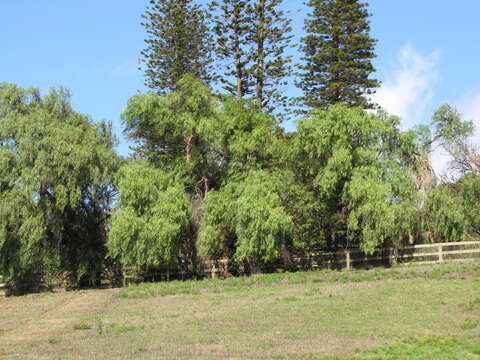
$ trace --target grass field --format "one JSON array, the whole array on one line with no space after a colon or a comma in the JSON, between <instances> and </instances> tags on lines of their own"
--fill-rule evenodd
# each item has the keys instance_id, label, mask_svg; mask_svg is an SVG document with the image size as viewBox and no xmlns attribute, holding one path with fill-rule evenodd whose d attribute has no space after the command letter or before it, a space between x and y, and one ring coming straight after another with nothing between
<instances>
[{"instance_id":1,"label":"grass field","mask_svg":"<svg viewBox=\"0 0 480 360\"><path fill-rule=\"evenodd\" d=\"M461 264L447 264L428 267L406 267L355 272L318 272L263 275L230 279L146 284L120 289L49 293L0 299L0 359L311 359L423 359L480 359L480 262Z\"/></svg>"}]
</instances>

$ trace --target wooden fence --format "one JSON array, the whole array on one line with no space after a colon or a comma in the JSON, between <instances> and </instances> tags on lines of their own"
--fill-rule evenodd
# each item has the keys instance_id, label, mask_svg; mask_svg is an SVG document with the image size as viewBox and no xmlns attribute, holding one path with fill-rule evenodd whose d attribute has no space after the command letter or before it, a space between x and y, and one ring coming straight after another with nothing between
<instances>
[{"instance_id":1,"label":"wooden fence","mask_svg":"<svg viewBox=\"0 0 480 360\"><path fill-rule=\"evenodd\" d=\"M398 249L389 248L381 249L370 255L366 255L359 249L352 249L335 252L324 252L316 253L303 257L293 257L273 265L273 269L305 270L328 269L347 270L371 268L378 266L390 266L403 263L426 264L432 264L447 261L463 261L480 260L480 241L472 241L468 242L457 242L414 245ZM171 279L185 279L192 275L184 271L165 268L150 269L146 272L138 267L125 267L123 274L123 280L124 286L131 282L146 281L167 281ZM228 259L219 259L217 260L205 260L200 262L198 272L209 278L223 277L237 274L248 273L245 264L240 264ZM0 282L0 296L4 295L7 290L6 286Z\"/></svg>"},{"instance_id":2,"label":"wooden fence","mask_svg":"<svg viewBox=\"0 0 480 360\"><path fill-rule=\"evenodd\" d=\"M293 270L314 270L326 269L347 270L371 268L378 266L391 266L397 264L407 263L422 264L432 264L447 261L461 261L480 260L480 241L472 241L470 242L462 242L440 243L415 245L397 249L392 248L380 249L370 255L366 255L359 249L352 249L335 252L322 252L303 257L294 257L289 260L289 264L277 264L277 268L287 267ZM230 261L225 259L214 261L211 260L203 263L203 271L205 276L215 278L229 275Z\"/></svg>"},{"instance_id":3,"label":"wooden fence","mask_svg":"<svg viewBox=\"0 0 480 360\"><path fill-rule=\"evenodd\" d=\"M313 253L303 257L293 257L270 265L272 271L289 269L293 271L300 270L306 271L319 269L344 270L363 269L381 266L390 266L404 263L431 264L446 261L464 261L480 259L480 241L474 242L461 242L426 244L409 246L398 249L388 248L380 249L370 255L366 255L359 249L352 249L333 252L325 252ZM228 259L218 259L216 260L202 260L198 265L198 273L202 276L210 278L224 277L239 274L244 274L257 271L253 268L246 269L246 264L239 263ZM166 270L165 268L150 269L146 272L134 267L126 267L124 271L124 284L141 281L146 279L150 281L161 281L173 279L185 279L190 276L186 272L173 269Z\"/></svg>"},{"instance_id":4,"label":"wooden fence","mask_svg":"<svg viewBox=\"0 0 480 360\"><path fill-rule=\"evenodd\" d=\"M398 249L391 248L381 249L370 255L366 255L359 249L350 249L337 252L312 254L307 257L296 257L292 259L299 269L350 269L370 267L382 265L389 266L400 263L416 263L429 264L453 260L461 260L480 259L480 241L473 242L459 242L445 243L425 244L409 246Z\"/></svg>"}]
</instances>

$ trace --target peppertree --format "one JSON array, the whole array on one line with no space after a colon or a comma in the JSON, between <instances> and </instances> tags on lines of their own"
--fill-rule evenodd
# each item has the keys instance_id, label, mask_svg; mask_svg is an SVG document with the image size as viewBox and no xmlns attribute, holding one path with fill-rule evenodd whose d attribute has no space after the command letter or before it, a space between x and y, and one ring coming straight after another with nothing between
<instances>
[{"instance_id":1,"label":"peppertree","mask_svg":"<svg viewBox=\"0 0 480 360\"><path fill-rule=\"evenodd\" d=\"M267 114L258 111L253 103L226 97L220 102L207 86L197 79L187 76L179 82L177 90L164 95L153 93L135 95L131 98L123 115L126 132L137 144L134 160L126 164L119 172L118 181L120 196L111 223L108 246L110 255L124 264L184 266L194 272L197 245L204 255L215 256L229 250L239 259L251 259L267 261L277 257L291 236L291 220L282 207L287 187L280 188L287 178L267 171L275 166L283 148L278 138L275 120ZM225 201L235 205L219 215L220 201ZM217 230L228 225L228 234L217 237ZM236 219L234 223L221 224L223 217ZM228 243L234 237L240 238L237 244ZM205 234L201 243L196 241L200 233ZM253 199L265 199L258 202Z\"/></svg>"},{"instance_id":2,"label":"peppertree","mask_svg":"<svg viewBox=\"0 0 480 360\"><path fill-rule=\"evenodd\" d=\"M291 165L298 182L304 183L315 201L324 205L315 209L320 216L317 233L323 232L327 250L333 250L358 244L364 252L371 253L382 244L390 242L397 242L400 236L409 231L415 218L417 198L414 193L414 186L409 166L402 161L400 152L401 138L398 118L372 114L358 108L349 108L343 104L337 104L326 110L314 110L311 116L298 121L298 131L294 139Z\"/></svg>"},{"instance_id":3,"label":"peppertree","mask_svg":"<svg viewBox=\"0 0 480 360\"><path fill-rule=\"evenodd\" d=\"M189 74L208 82L212 77L211 39L209 30L206 20L206 13L201 7L193 3L193 0L150 0L150 5L142 16L146 20L142 24L146 29L148 37L145 41L147 46L141 53L142 58L140 61L145 65L145 85L162 94L175 89L177 83L184 75Z\"/></svg>"},{"instance_id":4,"label":"peppertree","mask_svg":"<svg viewBox=\"0 0 480 360\"><path fill-rule=\"evenodd\" d=\"M191 215L191 205L188 197L180 183L174 181L170 174L160 169L155 168L145 160L139 159L127 163L121 169L118 174L120 193L119 204L112 218L108 246L110 256L117 258L124 265L138 264L159 265L163 263L170 264L175 261L184 246L184 240L188 235L188 228Z\"/></svg>"},{"instance_id":5,"label":"peppertree","mask_svg":"<svg viewBox=\"0 0 480 360\"><path fill-rule=\"evenodd\" d=\"M291 238L293 227L292 219L285 210L282 201L282 194L286 193L285 174L280 171L269 172L262 170L251 171L241 180L232 180L219 191L212 191L204 206L205 214L199 237L199 248L200 254L215 257L226 255L233 256L237 260L258 260L262 262L267 262L279 258L287 240Z\"/></svg>"},{"instance_id":6,"label":"peppertree","mask_svg":"<svg viewBox=\"0 0 480 360\"><path fill-rule=\"evenodd\" d=\"M52 271L68 276L73 285L90 284L96 283L103 264L107 226L105 220L109 217L111 203L116 190L113 184L113 178L120 161L113 151L114 142L109 124L95 125L85 116L74 111L71 106L68 93L65 89L53 90L46 96L42 97L37 89L23 89L11 84L0 84L0 271L17 291L38 285L39 275L51 275Z\"/></svg>"},{"instance_id":7,"label":"peppertree","mask_svg":"<svg viewBox=\"0 0 480 360\"><path fill-rule=\"evenodd\" d=\"M456 191L461 197L463 204L466 222L467 222L466 231L467 236L474 239L480 237L480 175L477 173L470 173L464 176L455 184Z\"/></svg>"},{"instance_id":8,"label":"peppertree","mask_svg":"<svg viewBox=\"0 0 480 360\"><path fill-rule=\"evenodd\" d=\"M305 21L305 28L307 35L302 40L301 50L303 54L303 62L300 66L300 79L296 85L303 91L303 95L299 100L307 109L320 108L324 109L333 104L341 102L350 106L373 107L368 97L380 85L378 81L369 77L375 70L371 62L375 56L374 47L377 41L370 37L369 15L366 4L358 0L311 0L307 3L313 10Z\"/></svg>"}]
</instances>

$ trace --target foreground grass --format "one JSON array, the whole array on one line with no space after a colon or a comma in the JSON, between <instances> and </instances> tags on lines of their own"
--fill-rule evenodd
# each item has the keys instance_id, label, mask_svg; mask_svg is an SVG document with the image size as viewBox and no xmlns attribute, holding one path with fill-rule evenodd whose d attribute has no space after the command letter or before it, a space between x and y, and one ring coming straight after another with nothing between
<instances>
[{"instance_id":1,"label":"foreground grass","mask_svg":"<svg viewBox=\"0 0 480 360\"><path fill-rule=\"evenodd\" d=\"M480 359L480 263L438 265L430 267L407 267L354 272L315 272L288 274L273 274L221 280L213 280L142 284L118 290L100 290L34 295L0 300L0 359L267 359L340 360L372 359Z\"/></svg>"}]
</instances>

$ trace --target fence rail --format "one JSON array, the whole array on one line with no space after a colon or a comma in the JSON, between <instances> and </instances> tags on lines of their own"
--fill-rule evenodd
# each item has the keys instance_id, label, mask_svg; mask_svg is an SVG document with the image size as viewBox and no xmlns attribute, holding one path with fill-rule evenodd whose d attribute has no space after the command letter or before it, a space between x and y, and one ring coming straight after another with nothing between
<instances>
[{"instance_id":1,"label":"fence rail","mask_svg":"<svg viewBox=\"0 0 480 360\"><path fill-rule=\"evenodd\" d=\"M308 270L333 269L339 270L344 269L349 270L382 266L391 266L395 264L405 264L409 263L422 264L432 264L447 261L466 261L476 259L480 260L480 241L440 243L407 246L399 249L389 248L380 249L370 255L365 254L361 249L351 249L334 252L325 252L313 253L303 257L294 257L287 260L288 264L280 261L273 269ZM209 278L225 277L234 274L246 273L245 265L226 259L200 261L199 267L200 273ZM159 280L178 279L184 279L185 273L177 273L172 269L167 273L159 268L154 278ZM124 273L124 285L135 279L134 267L128 267Z\"/></svg>"},{"instance_id":2,"label":"fence rail","mask_svg":"<svg viewBox=\"0 0 480 360\"><path fill-rule=\"evenodd\" d=\"M463 261L480 260L480 241L471 241L467 242L460 242L425 244L408 246L399 249L389 248L380 249L370 255L364 254L361 249L352 249L333 252L325 252L313 253L303 257L293 257L282 263L278 263L275 268L297 270L344 269L348 270L381 266L390 266L396 264L433 264L448 261ZM220 259L216 260L204 260L200 262L198 271L206 277L213 278L246 273L245 264L240 264L227 259ZM165 267L148 271L148 279L152 281L176 279L184 279L191 275L186 272ZM131 282L145 280L139 267L133 266L123 268L123 282L124 286ZM0 283L0 297L5 294L7 290L6 285Z\"/></svg>"},{"instance_id":3,"label":"fence rail","mask_svg":"<svg viewBox=\"0 0 480 360\"><path fill-rule=\"evenodd\" d=\"M348 270L364 268L370 268L376 266L391 266L397 264L405 264L409 263L420 264L429 264L440 263L446 261L459 261L480 260L480 241L470 241L468 242L458 242L444 243L424 244L408 246L399 249L389 248L380 249L370 255L365 254L361 249L352 249L333 252L326 252L314 253L304 257L292 257L290 267L296 270L344 269ZM215 262L211 261L205 263L204 270L206 276L210 277L227 276L229 260L223 259Z\"/></svg>"},{"instance_id":4,"label":"fence rail","mask_svg":"<svg viewBox=\"0 0 480 360\"><path fill-rule=\"evenodd\" d=\"M323 253L318 254L319 264L315 256L313 265L330 267L328 261L326 265L324 260L330 258L337 259L336 267L351 269L357 267L357 263L361 267L370 266L374 266L377 261L382 262L386 265L392 265L398 263L416 263L425 262L434 263L446 261L459 260L480 259L480 241L471 241L469 242L461 242L441 243L414 245L398 249L390 248L380 250L371 255L366 255L359 249L346 250L334 253ZM300 262L306 258L296 258L295 260Z\"/></svg>"}]
</instances>

